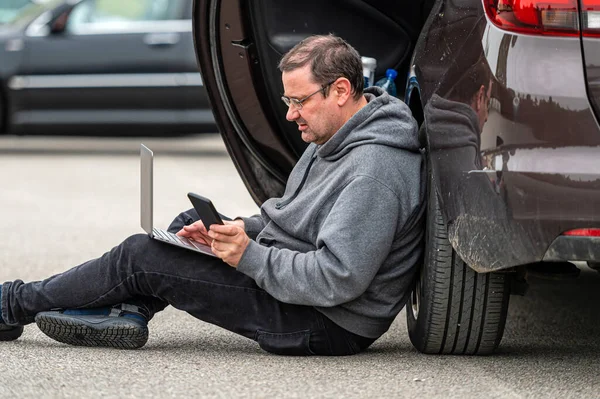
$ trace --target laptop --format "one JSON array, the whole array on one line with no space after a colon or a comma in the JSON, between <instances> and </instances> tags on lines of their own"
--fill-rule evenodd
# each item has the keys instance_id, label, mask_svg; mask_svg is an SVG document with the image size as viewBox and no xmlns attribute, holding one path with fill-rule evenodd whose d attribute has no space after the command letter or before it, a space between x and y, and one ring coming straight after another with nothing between
<instances>
[{"instance_id":1,"label":"laptop","mask_svg":"<svg viewBox=\"0 0 600 399\"><path fill-rule=\"evenodd\" d=\"M210 246L182 237L162 229L153 228L153 153L146 145L141 144L140 154L141 158L141 226L148 234L152 238L156 240L211 256L216 257L212 252Z\"/></svg>"}]
</instances>

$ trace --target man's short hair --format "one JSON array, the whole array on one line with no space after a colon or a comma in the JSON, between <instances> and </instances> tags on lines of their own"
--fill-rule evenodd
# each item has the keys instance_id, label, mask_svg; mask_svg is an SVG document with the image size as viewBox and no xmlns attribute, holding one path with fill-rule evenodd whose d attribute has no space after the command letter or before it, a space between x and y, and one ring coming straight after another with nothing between
<instances>
[{"instance_id":1,"label":"man's short hair","mask_svg":"<svg viewBox=\"0 0 600 399\"><path fill-rule=\"evenodd\" d=\"M325 85L341 77L347 78L350 82L352 95L355 100L359 100L363 94L364 82L361 57L353 47L343 39L332 34L327 35L316 35L307 37L296 45L284 55L279 64L280 72L288 72L303 67L310 63L312 76L314 82L320 85Z\"/></svg>"},{"instance_id":2,"label":"man's short hair","mask_svg":"<svg viewBox=\"0 0 600 399\"><path fill-rule=\"evenodd\" d=\"M464 72L453 86L449 92L448 99L469 104L472 102L475 95L483 85L487 92L490 83L493 79L493 74L488 63L486 58L482 55L479 59Z\"/></svg>"}]
</instances>

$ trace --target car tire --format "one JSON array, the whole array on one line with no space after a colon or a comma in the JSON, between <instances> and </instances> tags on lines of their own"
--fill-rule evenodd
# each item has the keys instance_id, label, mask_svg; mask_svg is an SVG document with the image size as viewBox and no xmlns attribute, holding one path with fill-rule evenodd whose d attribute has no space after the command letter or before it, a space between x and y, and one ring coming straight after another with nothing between
<instances>
[{"instance_id":1,"label":"car tire","mask_svg":"<svg viewBox=\"0 0 600 399\"><path fill-rule=\"evenodd\" d=\"M478 355L491 354L498 346L502 338L507 314L510 289L508 274L499 272L478 273L465 264L454 250L449 241L446 227L435 190L431 187L429 197L424 262L409 300L406 311L409 336L412 343L418 351L429 354Z\"/></svg>"}]
</instances>

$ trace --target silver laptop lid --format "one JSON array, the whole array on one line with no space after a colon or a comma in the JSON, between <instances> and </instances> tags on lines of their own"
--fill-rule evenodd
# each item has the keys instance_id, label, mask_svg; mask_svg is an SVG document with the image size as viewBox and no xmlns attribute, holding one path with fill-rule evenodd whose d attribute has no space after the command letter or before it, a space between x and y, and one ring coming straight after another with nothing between
<instances>
[{"instance_id":1,"label":"silver laptop lid","mask_svg":"<svg viewBox=\"0 0 600 399\"><path fill-rule=\"evenodd\" d=\"M141 212L140 214L141 226L148 234L152 235L153 227L153 153L149 148L142 144L140 147L141 169L141 179L140 183L141 193L141 207L140 205Z\"/></svg>"}]
</instances>

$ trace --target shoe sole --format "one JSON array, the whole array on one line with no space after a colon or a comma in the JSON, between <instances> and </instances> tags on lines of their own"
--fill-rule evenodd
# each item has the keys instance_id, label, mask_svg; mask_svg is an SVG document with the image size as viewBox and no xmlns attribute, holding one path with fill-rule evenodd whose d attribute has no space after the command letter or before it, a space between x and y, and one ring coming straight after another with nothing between
<instances>
[{"instance_id":1,"label":"shoe sole","mask_svg":"<svg viewBox=\"0 0 600 399\"><path fill-rule=\"evenodd\" d=\"M0 330L0 341L12 341L17 339L22 335L23 331L23 326L17 326L8 330Z\"/></svg>"},{"instance_id":2,"label":"shoe sole","mask_svg":"<svg viewBox=\"0 0 600 399\"><path fill-rule=\"evenodd\" d=\"M145 345L148 339L148 328L129 318L121 317L95 317L92 322L57 312L44 312L36 315L35 321L39 329L47 336L57 341L76 346L99 347L108 347L120 349L137 349Z\"/></svg>"}]
</instances>

